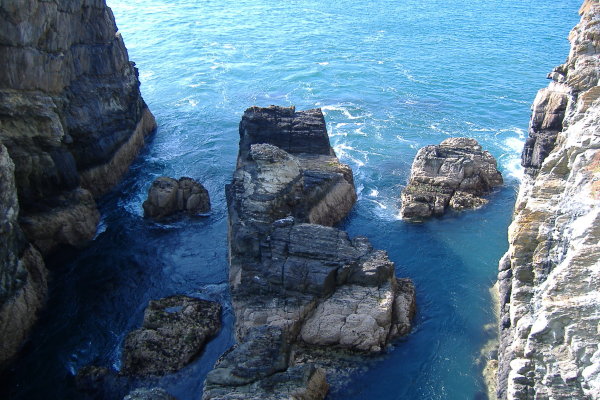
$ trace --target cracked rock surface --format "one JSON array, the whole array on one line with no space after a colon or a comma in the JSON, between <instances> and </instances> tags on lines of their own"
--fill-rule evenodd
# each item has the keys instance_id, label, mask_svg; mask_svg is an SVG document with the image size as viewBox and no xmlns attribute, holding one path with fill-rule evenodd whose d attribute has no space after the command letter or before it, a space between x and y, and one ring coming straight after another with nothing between
<instances>
[{"instance_id":1,"label":"cracked rock surface","mask_svg":"<svg viewBox=\"0 0 600 400\"><path fill-rule=\"evenodd\" d=\"M489 201L483 197L491 191L493 187L502 185L503 179L497 168L496 159L488 152L483 150L476 140L468 138L448 138L436 146L427 146L419 150L412 164L411 173L408 184L402 192L401 214L403 219L414 221L420 221L430 217L443 215L448 208L459 210L476 208L485 204Z\"/></svg>"}]
</instances>

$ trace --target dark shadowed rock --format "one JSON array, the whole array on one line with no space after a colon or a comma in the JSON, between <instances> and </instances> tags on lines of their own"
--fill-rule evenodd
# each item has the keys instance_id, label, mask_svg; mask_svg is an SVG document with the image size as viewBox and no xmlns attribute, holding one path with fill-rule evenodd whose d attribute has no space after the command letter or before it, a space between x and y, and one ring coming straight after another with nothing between
<instances>
[{"instance_id":1,"label":"dark shadowed rock","mask_svg":"<svg viewBox=\"0 0 600 400\"><path fill-rule=\"evenodd\" d=\"M445 140L438 146L427 146L419 150L413 163L408 184L402 193L401 215L404 219L417 221L433 216L440 216L450 207L459 210L478 207L488 202L482 196L490 192L493 187L501 185L503 181L502 177L496 166L496 161L490 153L483 150L476 140L468 138L450 138Z\"/></svg>"},{"instance_id":2,"label":"dark shadowed rock","mask_svg":"<svg viewBox=\"0 0 600 400\"><path fill-rule=\"evenodd\" d=\"M167 177L160 177L154 180L148 192L148 198L143 204L144 213L146 217L159 219L179 213L186 213L190 215L202 214L210 211L211 206L208 192L199 182L187 177L183 177L178 180Z\"/></svg>"},{"instance_id":3,"label":"dark shadowed rock","mask_svg":"<svg viewBox=\"0 0 600 400\"><path fill-rule=\"evenodd\" d=\"M142 327L129 333L124 343L122 373L129 375L158 375L178 370L192 361L201 351L208 340L218 333L221 326L220 316L221 307L218 303L184 296L173 296L167 298L151 301L145 311Z\"/></svg>"},{"instance_id":4,"label":"dark shadowed rock","mask_svg":"<svg viewBox=\"0 0 600 400\"><path fill-rule=\"evenodd\" d=\"M137 389L133 391L123 398L123 400L178 400L172 396L167 392L163 389L159 388L153 388L149 389L143 388L141 389Z\"/></svg>"},{"instance_id":5,"label":"dark shadowed rock","mask_svg":"<svg viewBox=\"0 0 600 400\"><path fill-rule=\"evenodd\" d=\"M18 201L18 208L11 206L7 225L1 216L0 246L10 257L0 249L0 369L6 359L14 354L36 318L36 311L42 306L46 288L46 271L38 251L45 256L64 245L83 246L94 237L100 216L94 198L105 193L117 183L144 144L146 136L155 129L156 123L140 94L137 68L129 60L122 38L117 29L112 12L103 0L20 0L0 1L0 146L15 167L8 182L2 175L0 202L7 196Z\"/></svg>"}]
</instances>

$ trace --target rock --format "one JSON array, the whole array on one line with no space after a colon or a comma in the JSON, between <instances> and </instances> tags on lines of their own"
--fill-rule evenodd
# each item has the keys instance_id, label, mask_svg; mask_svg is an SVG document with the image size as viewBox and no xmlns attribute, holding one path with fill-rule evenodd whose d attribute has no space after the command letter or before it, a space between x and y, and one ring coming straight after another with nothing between
<instances>
[{"instance_id":1,"label":"rock","mask_svg":"<svg viewBox=\"0 0 600 400\"><path fill-rule=\"evenodd\" d=\"M144 213L146 217L150 217L156 219L161 219L182 212L192 215L202 214L210 211L210 201L208 192L199 182L187 177L183 177L178 180L167 177L160 177L154 180L148 192L148 198L143 204Z\"/></svg>"},{"instance_id":2,"label":"rock","mask_svg":"<svg viewBox=\"0 0 600 400\"><path fill-rule=\"evenodd\" d=\"M137 389L133 391L123 398L123 400L176 400L176 398L172 396L167 392L163 389L159 388L155 388L147 389Z\"/></svg>"},{"instance_id":3,"label":"rock","mask_svg":"<svg viewBox=\"0 0 600 400\"><path fill-rule=\"evenodd\" d=\"M36 319L37 313L42 306L47 290L47 272L41 256L35 248L28 243L18 223L19 209L14 174L15 167L5 147L0 142L0 338L0 368L13 358L23 342Z\"/></svg>"},{"instance_id":4,"label":"rock","mask_svg":"<svg viewBox=\"0 0 600 400\"><path fill-rule=\"evenodd\" d=\"M157 125L140 94L137 68L129 60L123 41L117 30L112 12L102 0L24 0L0 2L0 132L2 188L1 202L0 301L0 369L8 358L12 357L35 320L46 293L46 271L41 257L56 251L63 245L82 246L95 236L99 215L94 198L106 192L117 183L144 144L145 138ZM7 159L15 166L13 172L7 173Z\"/></svg>"},{"instance_id":5,"label":"rock","mask_svg":"<svg viewBox=\"0 0 600 400\"><path fill-rule=\"evenodd\" d=\"M144 137L156 128L155 120L140 95L137 69L129 62L126 48L116 27L112 13L103 0L93 1L82 0L49 2L40 0L27 0L21 3L3 2L0 6L0 58L2 62L0 73L0 140L7 148L16 166L15 178L22 218L29 218L25 232L31 242L45 254L54 250L61 244L78 245L93 238L99 213L91 196L100 196L115 185L144 144ZM55 232L38 232L46 228L46 222L53 224ZM58 230L61 225L66 234L59 233L53 241L48 237Z\"/></svg>"},{"instance_id":6,"label":"rock","mask_svg":"<svg viewBox=\"0 0 600 400\"><path fill-rule=\"evenodd\" d=\"M220 318L221 306L217 303L184 296L174 296L150 302L145 312L142 327L129 333L124 343L122 373L128 375L158 375L176 371L188 364L199 354L208 340L217 334L221 326Z\"/></svg>"},{"instance_id":7,"label":"rock","mask_svg":"<svg viewBox=\"0 0 600 400\"><path fill-rule=\"evenodd\" d=\"M476 140L467 138L451 138L444 140L439 146L427 146L419 150L413 163L409 182L402 194L401 214L403 219L417 221L444 214L448 207L460 210L479 207L488 202L482 196L489 193L493 187L502 185L503 179L496 167L496 161L490 153L483 150Z\"/></svg>"},{"instance_id":8,"label":"rock","mask_svg":"<svg viewBox=\"0 0 600 400\"><path fill-rule=\"evenodd\" d=\"M540 91L535 100L528 139L522 156L527 173L521 183L512 223L509 229L509 250L499 263L498 285L500 303L497 395L499 399L600 399L600 351L598 347L598 327L600 323L600 277L599 273L600 245L600 138L598 131L600 119L598 52L600 48L600 6L597 1L585 1L581 9L581 21L570 33L571 49L567 62L553 71L548 89ZM544 135L549 132L554 138L546 140Z\"/></svg>"},{"instance_id":9,"label":"rock","mask_svg":"<svg viewBox=\"0 0 600 400\"><path fill-rule=\"evenodd\" d=\"M253 107L245 112L240 125L240 149L232 183L226 189L229 218L230 278L237 344L219 360L206 379L203 399L323 399L329 388L324 374L337 374L330 361L335 352L350 351L359 352L380 351L393 338L408 332L414 308L414 288L407 282L396 281L394 267L384 251L374 250L366 238L359 237L351 240L346 233L330 226L344 219L356 200L352 172L348 166L340 163L330 146L321 110L297 111L293 108L271 107L265 109ZM317 363L296 358L297 347L330 345L331 351Z\"/></svg>"}]
</instances>

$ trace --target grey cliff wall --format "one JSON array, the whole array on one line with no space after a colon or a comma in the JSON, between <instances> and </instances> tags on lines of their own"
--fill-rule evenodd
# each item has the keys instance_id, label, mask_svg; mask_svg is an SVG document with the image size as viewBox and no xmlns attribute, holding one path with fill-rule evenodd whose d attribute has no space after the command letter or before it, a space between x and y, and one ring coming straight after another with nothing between
<instances>
[{"instance_id":1,"label":"grey cliff wall","mask_svg":"<svg viewBox=\"0 0 600 400\"><path fill-rule=\"evenodd\" d=\"M78 247L93 238L99 217L95 199L116 184L144 143L144 137L155 129L155 120L140 95L137 69L131 63L111 11L103 0L1 0L0 5L0 142L2 146L3 190L1 197L2 241L0 295L0 336L3 340L0 364L11 357L35 317L45 290L45 273L39 254L46 255L64 244Z\"/></svg>"},{"instance_id":2,"label":"grey cliff wall","mask_svg":"<svg viewBox=\"0 0 600 400\"><path fill-rule=\"evenodd\" d=\"M530 127L530 135L523 153L523 164L527 172L520 188L512 224L509 229L509 249L499 265L500 325L500 341L497 382L497 394L500 399L600 399L600 106L600 5L597 0L586 0L581 9L581 21L570 33L571 50L566 63L556 68L549 76L552 80L549 86L539 92L535 100Z\"/></svg>"}]
</instances>

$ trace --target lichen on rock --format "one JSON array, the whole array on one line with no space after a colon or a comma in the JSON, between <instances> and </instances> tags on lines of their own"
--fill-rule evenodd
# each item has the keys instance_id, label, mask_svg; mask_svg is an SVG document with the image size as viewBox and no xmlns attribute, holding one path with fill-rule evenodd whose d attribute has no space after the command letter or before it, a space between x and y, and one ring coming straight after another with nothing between
<instances>
[{"instance_id":1,"label":"lichen on rock","mask_svg":"<svg viewBox=\"0 0 600 400\"><path fill-rule=\"evenodd\" d=\"M494 158L488 151L484 151L474 138L447 138L436 146L427 146L419 150L413 162L409 181L402 193L401 215L403 219L414 221L420 221L430 217L443 215L448 208L459 210L477 208L489 202L483 196L489 193L491 189L502 184L503 180Z\"/></svg>"}]
</instances>

